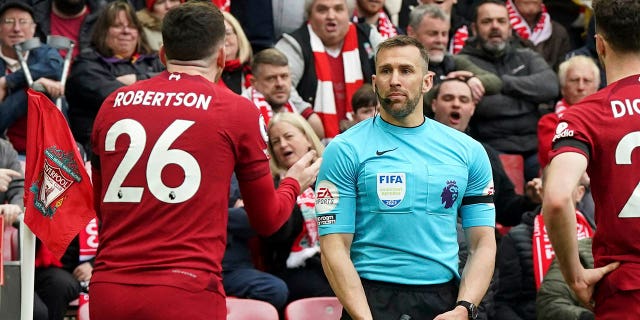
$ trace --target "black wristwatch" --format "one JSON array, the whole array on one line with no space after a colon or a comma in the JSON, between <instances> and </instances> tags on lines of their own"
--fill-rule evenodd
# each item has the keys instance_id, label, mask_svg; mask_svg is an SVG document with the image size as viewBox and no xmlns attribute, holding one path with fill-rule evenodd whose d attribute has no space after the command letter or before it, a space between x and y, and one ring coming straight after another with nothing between
<instances>
[{"instance_id":1,"label":"black wristwatch","mask_svg":"<svg viewBox=\"0 0 640 320\"><path fill-rule=\"evenodd\" d=\"M473 320L477 319L478 313L478 309L476 305L472 303L467 301L461 300L456 303L456 306L462 306L466 308L468 312L468 319Z\"/></svg>"}]
</instances>

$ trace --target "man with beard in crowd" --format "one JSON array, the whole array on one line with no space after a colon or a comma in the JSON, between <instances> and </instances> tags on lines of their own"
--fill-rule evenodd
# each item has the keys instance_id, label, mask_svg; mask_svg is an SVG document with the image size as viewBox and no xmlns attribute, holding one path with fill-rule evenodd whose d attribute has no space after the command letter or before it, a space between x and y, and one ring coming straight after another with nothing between
<instances>
[{"instance_id":1,"label":"man with beard in crowd","mask_svg":"<svg viewBox=\"0 0 640 320\"><path fill-rule=\"evenodd\" d=\"M485 0L478 5L472 26L475 38L469 39L460 54L469 58L473 63L486 70L499 76L502 81L502 89L500 93L485 97L479 102L471 124L471 135L478 140L488 144L502 153L523 155L525 166L524 174L527 181L539 176L539 166L537 158L537 125L540 113L539 104L551 102L558 94L559 89L557 76L540 55L529 48L520 48L514 43L507 9L504 3L499 0Z\"/></svg>"}]
</instances>

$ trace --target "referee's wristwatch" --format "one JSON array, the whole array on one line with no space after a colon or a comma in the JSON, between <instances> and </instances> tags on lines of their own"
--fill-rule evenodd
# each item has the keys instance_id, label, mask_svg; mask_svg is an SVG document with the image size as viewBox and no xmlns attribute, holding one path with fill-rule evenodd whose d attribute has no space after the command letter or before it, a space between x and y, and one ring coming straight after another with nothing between
<instances>
[{"instance_id":1,"label":"referee's wristwatch","mask_svg":"<svg viewBox=\"0 0 640 320\"><path fill-rule=\"evenodd\" d=\"M462 306L466 308L468 312L468 319L473 320L477 319L478 313L478 309L476 305L468 301L461 300L456 303L456 306Z\"/></svg>"}]
</instances>

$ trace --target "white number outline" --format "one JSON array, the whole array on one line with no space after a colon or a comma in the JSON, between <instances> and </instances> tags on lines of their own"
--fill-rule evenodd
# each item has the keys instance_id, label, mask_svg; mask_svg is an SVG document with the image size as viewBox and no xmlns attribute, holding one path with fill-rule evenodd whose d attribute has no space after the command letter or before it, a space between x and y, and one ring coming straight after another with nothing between
<instances>
[{"instance_id":1,"label":"white number outline","mask_svg":"<svg viewBox=\"0 0 640 320\"><path fill-rule=\"evenodd\" d=\"M624 136L619 142L616 148L615 156L616 164L621 165L631 165L632 163L631 155L636 147L640 147L640 131L635 131ZM640 182L639 182L628 199L618 216L620 218L636 218L640 217Z\"/></svg>"},{"instance_id":2,"label":"white number outline","mask_svg":"<svg viewBox=\"0 0 640 320\"><path fill-rule=\"evenodd\" d=\"M168 203L179 203L189 200L198 191L201 181L201 169L196 159L189 153L183 150L169 148L185 131L195 123L194 121L176 120L168 126L155 143L149 155L145 172L148 189L158 200ZM141 158L145 148L147 140L146 132L143 126L138 121L131 119L122 119L113 124L106 134L105 151L115 151L115 144L119 135L126 134L130 139L130 144L121 162L118 166L104 196L104 202L130 202L139 203L142 198L144 187L127 187L121 186L131 170ZM169 164L178 165L183 170L185 178L182 184L176 187L168 187L162 181L162 169Z\"/></svg>"}]
</instances>

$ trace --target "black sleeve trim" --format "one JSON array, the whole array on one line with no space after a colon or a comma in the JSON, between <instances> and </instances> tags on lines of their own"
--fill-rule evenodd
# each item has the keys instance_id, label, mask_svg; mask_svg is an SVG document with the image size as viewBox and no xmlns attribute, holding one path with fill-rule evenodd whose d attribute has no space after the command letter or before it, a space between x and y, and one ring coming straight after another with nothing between
<instances>
[{"instance_id":1,"label":"black sleeve trim","mask_svg":"<svg viewBox=\"0 0 640 320\"><path fill-rule=\"evenodd\" d=\"M584 152L590 160L590 148L588 144L582 141L575 139L562 139L553 143L553 147L552 145L553 150L560 149L558 148L565 147L573 147L578 149Z\"/></svg>"},{"instance_id":2,"label":"black sleeve trim","mask_svg":"<svg viewBox=\"0 0 640 320\"><path fill-rule=\"evenodd\" d=\"M493 195L484 195L482 196L474 196L464 197L462 200L462 205L468 205L482 203L493 203Z\"/></svg>"}]
</instances>

